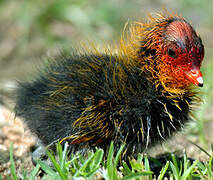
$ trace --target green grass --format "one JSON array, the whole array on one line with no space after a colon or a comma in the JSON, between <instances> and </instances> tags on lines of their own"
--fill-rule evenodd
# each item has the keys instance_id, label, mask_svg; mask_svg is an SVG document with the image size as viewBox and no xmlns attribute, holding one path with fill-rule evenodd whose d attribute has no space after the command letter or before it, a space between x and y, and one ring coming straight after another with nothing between
<instances>
[{"instance_id":1,"label":"green grass","mask_svg":"<svg viewBox=\"0 0 213 180\"><path fill-rule=\"evenodd\" d=\"M24 169L21 177L25 180L32 180L36 179L40 168L44 173L43 180L49 179L60 180L66 180L74 178L78 178L93 179L97 178L97 176L102 177L107 180L122 180L135 179L137 180L145 178L150 180L155 179L162 180L166 176L172 179L177 180L182 180L199 178L206 179L213 179L213 173L212 169L213 165L212 161L213 159L213 155L208 155L210 159L206 162L201 162L197 160L192 161L188 159L186 153L182 158L178 157L171 153L168 154L167 160L165 164L162 164L158 159L148 157L148 156L139 154L137 160L133 159L128 163L124 161L120 161L120 157L125 147L123 144L117 154L114 154L114 146L112 141L109 150L106 162L105 162L104 158L104 153L102 149L98 149L94 152L89 152L87 158L79 154L73 155L68 158L67 153L68 144L65 144L64 151L59 143L57 146L57 155L53 155L53 152L47 151L48 156L53 166L48 165L45 161L38 160L35 168L30 172L26 172ZM11 144L10 151L10 166L11 176L6 179L19 180L21 176L16 174L16 170L15 163L13 157L13 150ZM155 168L158 164L158 169L162 169L157 173L152 171L153 162L155 162ZM212 153L213 151L213 145L212 147Z\"/></svg>"}]
</instances>

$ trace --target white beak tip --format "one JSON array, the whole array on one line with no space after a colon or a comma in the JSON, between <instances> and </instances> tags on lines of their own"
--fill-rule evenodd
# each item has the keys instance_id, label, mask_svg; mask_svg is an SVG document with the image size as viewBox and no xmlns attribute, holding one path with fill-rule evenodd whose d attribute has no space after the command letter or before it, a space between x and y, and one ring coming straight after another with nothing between
<instances>
[{"instance_id":1,"label":"white beak tip","mask_svg":"<svg viewBox=\"0 0 213 180\"><path fill-rule=\"evenodd\" d=\"M198 86L203 87L203 78L201 77L199 77L197 78Z\"/></svg>"}]
</instances>

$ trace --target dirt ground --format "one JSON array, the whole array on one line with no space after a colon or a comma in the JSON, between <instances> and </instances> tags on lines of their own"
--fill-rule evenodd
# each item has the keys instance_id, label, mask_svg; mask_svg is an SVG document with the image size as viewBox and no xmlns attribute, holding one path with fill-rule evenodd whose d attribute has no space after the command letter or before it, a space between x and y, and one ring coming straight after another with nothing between
<instances>
[{"instance_id":1,"label":"dirt ground","mask_svg":"<svg viewBox=\"0 0 213 180\"><path fill-rule=\"evenodd\" d=\"M30 133L19 118L15 118L14 113L2 106L0 106L0 175L4 178L2 179L6 178L6 175L11 175L10 170L9 153L9 149L11 145L13 146L13 150L15 163L17 168L17 172L21 173L23 168L28 171L32 169L33 166L31 160L31 149L32 147L35 143L36 138Z\"/></svg>"}]
</instances>

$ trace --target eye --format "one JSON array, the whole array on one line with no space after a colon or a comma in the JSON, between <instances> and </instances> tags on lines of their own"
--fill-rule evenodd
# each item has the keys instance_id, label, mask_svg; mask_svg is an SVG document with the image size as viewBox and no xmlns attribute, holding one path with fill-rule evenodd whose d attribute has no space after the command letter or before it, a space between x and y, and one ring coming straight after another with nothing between
<instances>
[{"instance_id":1,"label":"eye","mask_svg":"<svg viewBox=\"0 0 213 180\"><path fill-rule=\"evenodd\" d=\"M173 58L177 57L176 54L176 53L173 49L169 48L168 51L168 55Z\"/></svg>"}]
</instances>

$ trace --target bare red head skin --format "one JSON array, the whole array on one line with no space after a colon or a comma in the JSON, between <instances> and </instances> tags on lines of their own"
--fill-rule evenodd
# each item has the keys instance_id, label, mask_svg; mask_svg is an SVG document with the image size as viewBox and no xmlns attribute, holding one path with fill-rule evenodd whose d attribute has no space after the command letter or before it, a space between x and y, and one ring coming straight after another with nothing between
<instances>
[{"instance_id":1,"label":"bare red head skin","mask_svg":"<svg viewBox=\"0 0 213 180\"><path fill-rule=\"evenodd\" d=\"M164 48L164 54L165 60L173 66L173 68L186 78L192 83L201 87L203 86L203 82L202 73L200 72L200 68L202 61L204 57L204 47L202 43L201 38L197 35L195 31L189 23L182 19L174 19L170 22L169 22L165 30L164 38L165 44L163 48Z\"/></svg>"}]
</instances>

